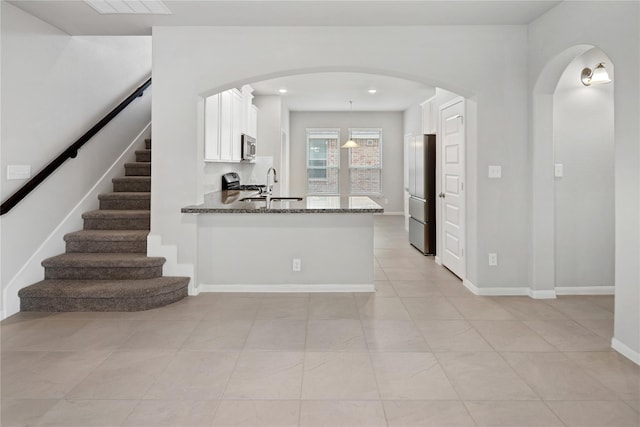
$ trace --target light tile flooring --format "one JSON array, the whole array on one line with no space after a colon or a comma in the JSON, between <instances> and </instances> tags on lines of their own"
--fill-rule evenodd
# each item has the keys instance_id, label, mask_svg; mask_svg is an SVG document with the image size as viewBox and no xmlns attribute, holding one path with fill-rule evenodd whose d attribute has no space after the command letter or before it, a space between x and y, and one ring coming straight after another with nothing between
<instances>
[{"instance_id":1,"label":"light tile flooring","mask_svg":"<svg viewBox=\"0 0 640 427\"><path fill-rule=\"evenodd\" d=\"M2 426L285 426L640 426L640 368L611 350L613 297L562 297L555 300L534 300L527 297L477 297L468 292L454 276L408 246L401 217L375 217L376 294L204 294L161 309L135 313L20 314L2 322Z\"/></svg>"}]
</instances>

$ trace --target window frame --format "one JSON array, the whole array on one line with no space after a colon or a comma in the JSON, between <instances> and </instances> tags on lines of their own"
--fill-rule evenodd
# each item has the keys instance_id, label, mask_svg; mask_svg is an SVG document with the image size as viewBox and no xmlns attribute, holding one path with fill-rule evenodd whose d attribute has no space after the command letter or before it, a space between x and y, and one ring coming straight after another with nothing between
<instances>
[{"instance_id":1,"label":"window frame","mask_svg":"<svg viewBox=\"0 0 640 427\"><path fill-rule=\"evenodd\" d=\"M340 195L340 163L341 159L340 146L341 136L340 128L306 128L306 178L307 194L312 195ZM310 137L314 133L320 134L323 133L329 134L333 133L337 142L337 166L328 166L328 158L329 152L328 149L324 160L325 162L325 167L311 166L310 163L310 151L311 139L319 139ZM323 181L328 182L329 178L329 170L336 170L336 174L337 180L335 192L311 192L310 183ZM325 178L309 178L309 170L325 170ZM334 139L329 137L328 137L325 139Z\"/></svg>"}]
</instances>

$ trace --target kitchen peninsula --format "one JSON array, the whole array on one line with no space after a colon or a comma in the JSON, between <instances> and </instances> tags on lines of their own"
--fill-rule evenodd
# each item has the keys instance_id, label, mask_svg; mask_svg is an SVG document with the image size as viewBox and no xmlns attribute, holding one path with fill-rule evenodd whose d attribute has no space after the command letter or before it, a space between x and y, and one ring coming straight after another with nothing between
<instances>
[{"instance_id":1,"label":"kitchen peninsula","mask_svg":"<svg viewBox=\"0 0 640 427\"><path fill-rule=\"evenodd\" d=\"M367 197L310 196L295 200L271 200L267 208L267 201L247 199L256 196L256 192L235 190L208 193L203 204L181 208L183 213L198 214L198 260L196 281L199 291L242 292L374 292L373 214L383 212L383 208Z\"/></svg>"}]
</instances>

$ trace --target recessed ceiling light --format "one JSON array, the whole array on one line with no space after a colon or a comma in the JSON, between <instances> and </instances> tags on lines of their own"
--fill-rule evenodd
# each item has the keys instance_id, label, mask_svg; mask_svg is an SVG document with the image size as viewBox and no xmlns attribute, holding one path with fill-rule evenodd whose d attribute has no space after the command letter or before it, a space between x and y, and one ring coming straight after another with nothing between
<instances>
[{"instance_id":1,"label":"recessed ceiling light","mask_svg":"<svg viewBox=\"0 0 640 427\"><path fill-rule=\"evenodd\" d=\"M288 91L286 88L283 88L279 89L279 92L284 94L285 93L289 92Z\"/></svg>"},{"instance_id":2,"label":"recessed ceiling light","mask_svg":"<svg viewBox=\"0 0 640 427\"><path fill-rule=\"evenodd\" d=\"M171 14L171 12L166 5L160 0L83 0L100 14Z\"/></svg>"},{"instance_id":3,"label":"recessed ceiling light","mask_svg":"<svg viewBox=\"0 0 640 427\"><path fill-rule=\"evenodd\" d=\"M374 94L378 91L375 89L370 89L369 88L368 93L373 94Z\"/></svg>"}]
</instances>

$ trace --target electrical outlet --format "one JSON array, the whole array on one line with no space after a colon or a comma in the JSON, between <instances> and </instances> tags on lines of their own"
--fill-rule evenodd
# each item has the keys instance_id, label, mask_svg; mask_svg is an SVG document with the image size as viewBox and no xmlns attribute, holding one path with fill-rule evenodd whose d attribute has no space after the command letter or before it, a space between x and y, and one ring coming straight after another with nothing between
<instances>
[{"instance_id":1,"label":"electrical outlet","mask_svg":"<svg viewBox=\"0 0 640 427\"><path fill-rule=\"evenodd\" d=\"M498 258L497 253L489 253L488 256L488 260L489 266L497 266L498 264Z\"/></svg>"},{"instance_id":2,"label":"electrical outlet","mask_svg":"<svg viewBox=\"0 0 640 427\"><path fill-rule=\"evenodd\" d=\"M297 272L301 271L301 259L295 258L293 260L292 267L292 271Z\"/></svg>"}]
</instances>

